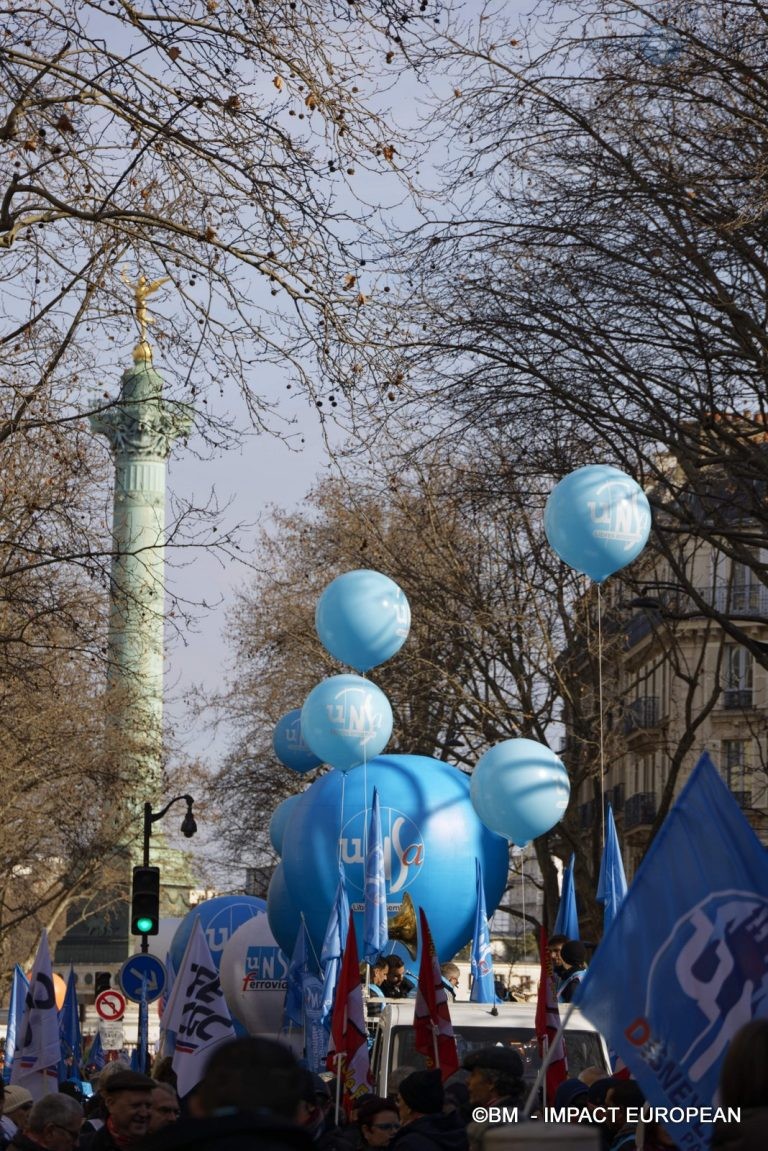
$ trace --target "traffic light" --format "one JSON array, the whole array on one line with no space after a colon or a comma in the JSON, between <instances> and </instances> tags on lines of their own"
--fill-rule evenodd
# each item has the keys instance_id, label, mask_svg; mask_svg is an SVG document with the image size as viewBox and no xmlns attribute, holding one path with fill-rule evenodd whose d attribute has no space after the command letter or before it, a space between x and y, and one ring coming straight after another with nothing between
<instances>
[{"instance_id":1,"label":"traffic light","mask_svg":"<svg viewBox=\"0 0 768 1151\"><path fill-rule=\"evenodd\" d=\"M133 882L131 912L131 935L158 935L159 924L160 868L138 866L133 868Z\"/></svg>"},{"instance_id":2,"label":"traffic light","mask_svg":"<svg viewBox=\"0 0 768 1151\"><path fill-rule=\"evenodd\" d=\"M110 990L111 986L111 972L96 971L94 981L94 993L97 995L106 990Z\"/></svg>"}]
</instances>

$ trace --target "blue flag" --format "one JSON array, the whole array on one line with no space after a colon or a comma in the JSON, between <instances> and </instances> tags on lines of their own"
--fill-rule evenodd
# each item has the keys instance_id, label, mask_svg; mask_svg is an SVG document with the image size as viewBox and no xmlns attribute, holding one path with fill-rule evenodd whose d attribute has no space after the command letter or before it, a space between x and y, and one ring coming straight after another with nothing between
<instances>
[{"instance_id":1,"label":"blue flag","mask_svg":"<svg viewBox=\"0 0 768 1151\"><path fill-rule=\"evenodd\" d=\"M286 991L284 1005L283 1026L287 1027L292 1024L298 1027L304 1026L304 984L308 971L308 952L306 927L302 916L293 952L286 976Z\"/></svg>"},{"instance_id":2,"label":"blue flag","mask_svg":"<svg viewBox=\"0 0 768 1151\"><path fill-rule=\"evenodd\" d=\"M606 818L606 837L601 861L596 900L604 904L604 932L606 932L616 915L619 907L627 893L628 888L611 804L608 804Z\"/></svg>"},{"instance_id":3,"label":"blue flag","mask_svg":"<svg viewBox=\"0 0 768 1151\"><path fill-rule=\"evenodd\" d=\"M80 1079L81 1075L82 1043L76 987L76 979L73 968L70 968L64 1001L58 1017L61 1054L58 1072L59 1084L70 1078Z\"/></svg>"},{"instance_id":4,"label":"blue flag","mask_svg":"<svg viewBox=\"0 0 768 1151\"><path fill-rule=\"evenodd\" d=\"M321 1022L329 1030L336 988L346 941L349 917L349 907L343 865L339 860L339 882L323 942L320 959L322 969L323 989L321 1012Z\"/></svg>"},{"instance_id":5,"label":"blue flag","mask_svg":"<svg viewBox=\"0 0 768 1151\"><path fill-rule=\"evenodd\" d=\"M147 1011L146 994L146 975L142 981L142 996L139 1000L138 1009L138 1029L136 1037L136 1045L130 1059L130 1069L143 1075L149 1075L150 1049L150 1030L149 1011Z\"/></svg>"},{"instance_id":6,"label":"blue flag","mask_svg":"<svg viewBox=\"0 0 768 1151\"><path fill-rule=\"evenodd\" d=\"M105 1056L102 1043L101 1033L97 1032L89 1049L85 1062L85 1071L89 1078L105 1067Z\"/></svg>"},{"instance_id":7,"label":"blue flag","mask_svg":"<svg viewBox=\"0 0 768 1151\"><path fill-rule=\"evenodd\" d=\"M12 980L8 1013L7 1030L5 1048L5 1062L3 1072L3 1080L6 1085L10 1083L14 1054L23 1014L26 995L29 987L28 980L18 963L14 969Z\"/></svg>"},{"instance_id":8,"label":"blue flag","mask_svg":"<svg viewBox=\"0 0 768 1151\"><path fill-rule=\"evenodd\" d=\"M569 939L580 940L574 881L575 855L572 853L568 866L564 869L561 896L557 917L553 929L553 934L563 934Z\"/></svg>"},{"instance_id":9,"label":"blue flag","mask_svg":"<svg viewBox=\"0 0 768 1151\"><path fill-rule=\"evenodd\" d=\"M476 859L476 905L471 958L472 985L470 995L470 1000L477 1003L494 1004L496 999L490 938L481 866L480 861Z\"/></svg>"},{"instance_id":10,"label":"blue flag","mask_svg":"<svg viewBox=\"0 0 768 1151\"><path fill-rule=\"evenodd\" d=\"M371 965L384 951L388 938L387 907L383 841L378 793L374 787L365 864L363 951L363 958Z\"/></svg>"},{"instance_id":11,"label":"blue flag","mask_svg":"<svg viewBox=\"0 0 768 1151\"><path fill-rule=\"evenodd\" d=\"M647 853L575 997L576 1004L601 1031L635 1077L652 1107L674 1108L666 1125L681 1150L708 1148L712 1114L722 1059L732 1035L751 1018L768 1015L768 856L706 754L701 757Z\"/></svg>"}]
</instances>

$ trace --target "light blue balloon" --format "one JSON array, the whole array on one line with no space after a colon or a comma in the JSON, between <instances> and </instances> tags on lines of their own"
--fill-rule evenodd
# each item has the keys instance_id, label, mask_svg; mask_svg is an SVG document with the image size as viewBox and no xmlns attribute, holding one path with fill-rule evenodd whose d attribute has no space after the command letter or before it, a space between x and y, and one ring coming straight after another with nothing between
<instances>
[{"instance_id":1,"label":"light blue balloon","mask_svg":"<svg viewBox=\"0 0 768 1151\"><path fill-rule=\"evenodd\" d=\"M287 915L283 900L303 914L315 950L319 953L338 883L338 859L343 864L349 901L354 915L358 944L362 948L366 845L374 786L379 796L389 918L396 916L407 893L416 909L424 907L440 961L448 961L473 936L476 902L475 858L481 861L487 913L492 915L506 887L509 855L507 840L487 830L473 810L469 793L469 777L452 765L420 755L384 755L344 775L331 771L315 781L291 822L290 835L286 840L275 900ZM273 934L285 952L290 941L280 936L279 910L269 916ZM390 940L384 950L402 950L402 945ZM418 972L418 961L408 956L407 965Z\"/></svg>"},{"instance_id":2,"label":"light blue balloon","mask_svg":"<svg viewBox=\"0 0 768 1151\"><path fill-rule=\"evenodd\" d=\"M580 467L555 485L547 501L544 517L545 532L550 545L560 558L571 567L599 582L632 562L642 551L648 539L651 525L651 509L644 492L634 479L616 468L604 465Z\"/></svg>"},{"instance_id":3,"label":"light blue balloon","mask_svg":"<svg viewBox=\"0 0 768 1151\"><path fill-rule=\"evenodd\" d=\"M174 970L178 972L194 925L195 918L199 918L215 965L218 972L225 945L237 929L254 916L265 913L267 908L266 902L259 898L243 895L217 897L200 903L187 913L179 925L173 937L169 951Z\"/></svg>"},{"instance_id":4,"label":"light blue balloon","mask_svg":"<svg viewBox=\"0 0 768 1151\"><path fill-rule=\"evenodd\" d=\"M337 659L363 673L387 660L399 650L409 634L411 618L409 603L401 588L389 577L372 570L357 570L342 574L330 583L318 600L315 616L317 633L324 647Z\"/></svg>"},{"instance_id":5,"label":"light blue balloon","mask_svg":"<svg viewBox=\"0 0 768 1151\"><path fill-rule=\"evenodd\" d=\"M392 733L393 719L391 707L385 694L375 685L362 677L351 675L337 675L324 680L310 692L301 711L301 729L306 743L321 760L343 772L375 757L384 749Z\"/></svg>"},{"instance_id":6,"label":"light blue balloon","mask_svg":"<svg viewBox=\"0 0 768 1151\"><path fill-rule=\"evenodd\" d=\"M570 785L565 767L556 755L546 746L530 739L520 738L504 741L489 749L478 762L471 777L471 802L477 814L485 826L519 844L535 839L553 827L562 817L568 805Z\"/></svg>"},{"instance_id":7,"label":"light blue balloon","mask_svg":"<svg viewBox=\"0 0 768 1151\"><path fill-rule=\"evenodd\" d=\"M299 909L289 893L286 885L283 865L279 864L274 870L267 893L267 915L270 928L275 939L286 956L292 956L301 920Z\"/></svg>"},{"instance_id":8,"label":"light blue balloon","mask_svg":"<svg viewBox=\"0 0 768 1151\"><path fill-rule=\"evenodd\" d=\"M303 738L301 730L301 708L296 708L283 715L276 725L273 734L273 749L280 762L285 766L299 773L305 773L315 769L323 763L309 748Z\"/></svg>"},{"instance_id":9,"label":"light blue balloon","mask_svg":"<svg viewBox=\"0 0 768 1151\"><path fill-rule=\"evenodd\" d=\"M269 835L272 846L278 855L282 855L286 828L303 795L293 795L281 802L275 810L271 818L269 828Z\"/></svg>"}]
</instances>

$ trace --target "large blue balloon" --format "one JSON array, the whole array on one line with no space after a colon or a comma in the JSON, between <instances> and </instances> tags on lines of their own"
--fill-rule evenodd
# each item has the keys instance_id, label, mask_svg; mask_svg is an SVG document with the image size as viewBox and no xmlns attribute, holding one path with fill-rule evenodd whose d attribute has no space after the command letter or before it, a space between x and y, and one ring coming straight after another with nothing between
<instances>
[{"instance_id":1,"label":"large blue balloon","mask_svg":"<svg viewBox=\"0 0 768 1151\"><path fill-rule=\"evenodd\" d=\"M287 825L303 795L292 795L281 802L275 810L271 818L269 828L269 835L272 846L278 855L282 855L285 832Z\"/></svg>"},{"instance_id":2,"label":"large blue balloon","mask_svg":"<svg viewBox=\"0 0 768 1151\"><path fill-rule=\"evenodd\" d=\"M301 730L301 709L296 708L283 715L276 725L273 734L273 748L277 757L283 765L299 773L306 773L320 766L322 762L311 750L304 741Z\"/></svg>"},{"instance_id":3,"label":"large blue balloon","mask_svg":"<svg viewBox=\"0 0 768 1151\"><path fill-rule=\"evenodd\" d=\"M391 735L393 722L392 710L386 695L375 685L362 677L351 675L337 675L324 680L309 693L301 712L301 728L305 741L314 753L327 763L343 772L375 757L384 749Z\"/></svg>"},{"instance_id":4,"label":"large blue balloon","mask_svg":"<svg viewBox=\"0 0 768 1151\"><path fill-rule=\"evenodd\" d=\"M395 917L407 892L416 908L424 906L441 961L447 961L472 937L476 902L475 857L482 863L487 911L494 911L506 886L509 847L504 839L491 833L478 819L469 800L469 778L451 765L427 757L408 755L385 755L346 774L329 773L315 782L291 821L290 840L284 843L282 870L289 898L305 919L314 947L319 953L338 882L338 860L341 855L360 946L362 937L365 846L374 786L379 791L389 914ZM273 924L274 936L284 945Z\"/></svg>"},{"instance_id":5,"label":"large blue balloon","mask_svg":"<svg viewBox=\"0 0 768 1151\"><path fill-rule=\"evenodd\" d=\"M651 523L650 505L642 489L634 479L614 467L595 465L578 469L561 480L551 492L546 505L544 519L545 533L552 548L565 563L599 583L631 562L642 552L648 539Z\"/></svg>"},{"instance_id":6,"label":"large blue balloon","mask_svg":"<svg viewBox=\"0 0 768 1151\"><path fill-rule=\"evenodd\" d=\"M357 570L343 574L332 581L320 596L316 608L316 630L323 645L336 658L360 671L365 672L387 660L401 648L409 633L411 616L408 601L400 587L387 576L372 570Z\"/></svg>"},{"instance_id":7,"label":"large blue balloon","mask_svg":"<svg viewBox=\"0 0 768 1151\"><path fill-rule=\"evenodd\" d=\"M170 946L170 956L174 969L178 972L196 917L200 920L215 965L218 970L224 947L233 933L245 922L256 915L266 913L266 902L259 898L243 895L216 897L205 901L190 910L178 926Z\"/></svg>"},{"instance_id":8,"label":"large blue balloon","mask_svg":"<svg viewBox=\"0 0 768 1151\"><path fill-rule=\"evenodd\" d=\"M489 749L478 762L471 777L471 797L473 806L479 817L487 827L520 845L546 832L560 820L568 804L570 789L568 775L561 761L548 747L533 740L521 738L504 741Z\"/></svg>"},{"instance_id":9,"label":"large blue balloon","mask_svg":"<svg viewBox=\"0 0 768 1151\"><path fill-rule=\"evenodd\" d=\"M267 895L267 912L270 929L284 954L290 958L293 952L301 920L299 909L289 894L286 886L283 865L279 864L273 872Z\"/></svg>"}]
</instances>

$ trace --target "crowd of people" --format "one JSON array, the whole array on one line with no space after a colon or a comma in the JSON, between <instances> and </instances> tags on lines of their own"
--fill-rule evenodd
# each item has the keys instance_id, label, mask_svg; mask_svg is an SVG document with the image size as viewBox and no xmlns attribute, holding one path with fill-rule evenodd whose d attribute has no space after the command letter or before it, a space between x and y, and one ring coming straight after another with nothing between
<instances>
[{"instance_id":1,"label":"crowd of people","mask_svg":"<svg viewBox=\"0 0 768 1151\"><path fill-rule=\"evenodd\" d=\"M1 1087L0 1148L17 1151L297 1151L483 1151L485 1133L496 1124L487 1116L489 1108L516 1108L521 1116L528 1089L521 1055L511 1047L499 1045L472 1050L465 1058L463 1068L444 1084L439 1070L407 1070L389 1096L363 1095L345 1122L337 1122L333 1082L303 1068L285 1045L267 1038L240 1038L224 1044L213 1053L198 1087L180 1103L169 1059L159 1061L151 1078L116 1062L107 1064L96 1079L94 1096L86 1100L64 1083L58 1092L34 1101L28 1090L16 1085ZM594 1067L561 1084L552 1105L573 1108L579 1124L591 1124L598 1131L602 1151L674 1151L673 1136L657 1124L630 1123L631 1109L645 1106L637 1082L616 1076L606 1077L604 1068ZM735 1036L726 1055L721 1075L720 1106L742 1109L740 1122L716 1124L711 1151L764 1151L768 1129L768 1019L750 1022ZM592 1120L598 1111L611 1119Z\"/></svg>"}]
</instances>

